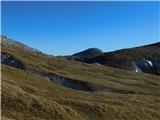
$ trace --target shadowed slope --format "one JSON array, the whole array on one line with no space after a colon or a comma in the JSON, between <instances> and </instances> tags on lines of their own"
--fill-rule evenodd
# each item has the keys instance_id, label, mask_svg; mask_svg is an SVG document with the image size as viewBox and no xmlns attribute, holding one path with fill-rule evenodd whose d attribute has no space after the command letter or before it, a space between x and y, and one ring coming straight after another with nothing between
<instances>
[{"instance_id":1,"label":"shadowed slope","mask_svg":"<svg viewBox=\"0 0 160 120\"><path fill-rule=\"evenodd\" d=\"M104 54L88 60L85 62L94 63L96 62L104 65L113 67L118 68L131 70L137 72L142 72L149 73L153 74L160 75L160 42L158 43L157 43L145 46L128 49L124 49L112 52L106 53L104 53Z\"/></svg>"},{"instance_id":2,"label":"shadowed slope","mask_svg":"<svg viewBox=\"0 0 160 120\"><path fill-rule=\"evenodd\" d=\"M96 49L95 51L99 51L97 55L97 52L93 52L92 49L88 49L84 51L77 53L71 56L65 56L60 58L64 58L88 63L93 63L98 65L102 64L103 65L112 67L117 68L129 70L137 72L141 72L153 74L160 75L160 42L156 43L144 46L132 48L127 49L117 50L116 51L103 53L102 51ZM84 57L89 54L90 52L87 52L88 50L92 52L91 53L92 54L88 57Z\"/></svg>"}]
</instances>

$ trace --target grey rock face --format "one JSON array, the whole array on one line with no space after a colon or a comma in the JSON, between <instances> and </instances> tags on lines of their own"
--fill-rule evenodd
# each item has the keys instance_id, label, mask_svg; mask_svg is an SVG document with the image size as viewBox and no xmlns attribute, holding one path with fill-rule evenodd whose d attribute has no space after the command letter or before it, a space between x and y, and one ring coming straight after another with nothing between
<instances>
[{"instance_id":1,"label":"grey rock face","mask_svg":"<svg viewBox=\"0 0 160 120\"><path fill-rule=\"evenodd\" d=\"M1 63L4 64L14 67L22 69L25 69L25 65L19 60L17 59L13 56L7 53L3 53L2 51L1 56Z\"/></svg>"},{"instance_id":2,"label":"grey rock face","mask_svg":"<svg viewBox=\"0 0 160 120\"><path fill-rule=\"evenodd\" d=\"M154 62L151 61L151 60L144 58L142 58L142 59L136 62L133 62L133 68L135 72L142 72L149 73L153 74L156 73L157 70L155 65Z\"/></svg>"},{"instance_id":3,"label":"grey rock face","mask_svg":"<svg viewBox=\"0 0 160 120\"><path fill-rule=\"evenodd\" d=\"M70 79L66 78L56 75L52 75L54 74L48 76L48 78L49 80L57 83L66 87L78 90L89 91L94 91L93 87L86 82L75 80Z\"/></svg>"}]
</instances>

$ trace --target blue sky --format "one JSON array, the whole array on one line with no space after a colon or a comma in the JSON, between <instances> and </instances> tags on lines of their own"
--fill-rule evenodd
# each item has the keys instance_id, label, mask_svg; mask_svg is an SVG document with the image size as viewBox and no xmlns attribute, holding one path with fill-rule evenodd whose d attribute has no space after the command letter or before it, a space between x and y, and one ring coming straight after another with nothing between
<instances>
[{"instance_id":1,"label":"blue sky","mask_svg":"<svg viewBox=\"0 0 160 120\"><path fill-rule=\"evenodd\" d=\"M56 55L61 55L72 54L76 52L81 51L88 48L94 47L99 48L106 52L118 49L126 48L148 44L160 41L160 32L159 30L160 26L159 22L160 8L160 2L128 2L130 1L122 2L109 1L103 2L54 2L56 1L48 2L37 2L30 1L26 2L2 2L2 34L33 47L38 49L46 53Z\"/></svg>"}]
</instances>

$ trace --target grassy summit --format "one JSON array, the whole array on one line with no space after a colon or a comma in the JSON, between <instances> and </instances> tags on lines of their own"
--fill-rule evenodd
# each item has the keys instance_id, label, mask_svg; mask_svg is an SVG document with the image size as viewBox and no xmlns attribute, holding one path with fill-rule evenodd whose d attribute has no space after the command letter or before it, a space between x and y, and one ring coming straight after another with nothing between
<instances>
[{"instance_id":1,"label":"grassy summit","mask_svg":"<svg viewBox=\"0 0 160 120\"><path fill-rule=\"evenodd\" d=\"M97 66L97 65L78 62L74 61L66 60L43 54L34 50L22 49L20 46L10 45L11 46L1 45L2 53L6 53L14 58L12 62L17 60L26 67L21 68L23 69L17 67L10 64L2 64L2 102L1 106L2 112L2 119L7 120L76 120L160 120L160 78L159 76L142 73L137 73L125 70L117 69L101 65ZM72 81L75 85L83 87L87 89L76 89L72 87L67 87L66 84L70 85L68 81ZM65 84L55 81L63 79ZM51 81L50 77L54 77L52 81ZM55 75L58 79L54 79ZM78 83L83 83L82 85Z\"/></svg>"}]
</instances>

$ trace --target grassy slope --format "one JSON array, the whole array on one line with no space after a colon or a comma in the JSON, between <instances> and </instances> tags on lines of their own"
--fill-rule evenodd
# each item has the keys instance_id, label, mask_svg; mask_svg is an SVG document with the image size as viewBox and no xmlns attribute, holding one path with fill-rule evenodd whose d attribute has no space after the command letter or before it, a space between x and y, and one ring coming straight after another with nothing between
<instances>
[{"instance_id":1,"label":"grassy slope","mask_svg":"<svg viewBox=\"0 0 160 120\"><path fill-rule=\"evenodd\" d=\"M4 120L8 118L10 119L23 120L89 120L152 120L156 120L160 119L160 80L159 76L157 76L146 74L141 74L135 73L128 71L115 69L107 67L93 65L60 59L43 55L35 55L24 51L20 49L16 48L9 49L2 47L2 51L10 53L18 59L24 62L27 67L26 70L22 70L11 67L6 65L2 65L2 114ZM54 73L71 78L76 80L80 80L89 82L94 84L98 86L102 86L106 89L100 89L100 91L94 92L90 92L80 91L64 87L53 82L48 81L40 77L32 75L29 71L35 71L43 73Z\"/></svg>"}]
</instances>

